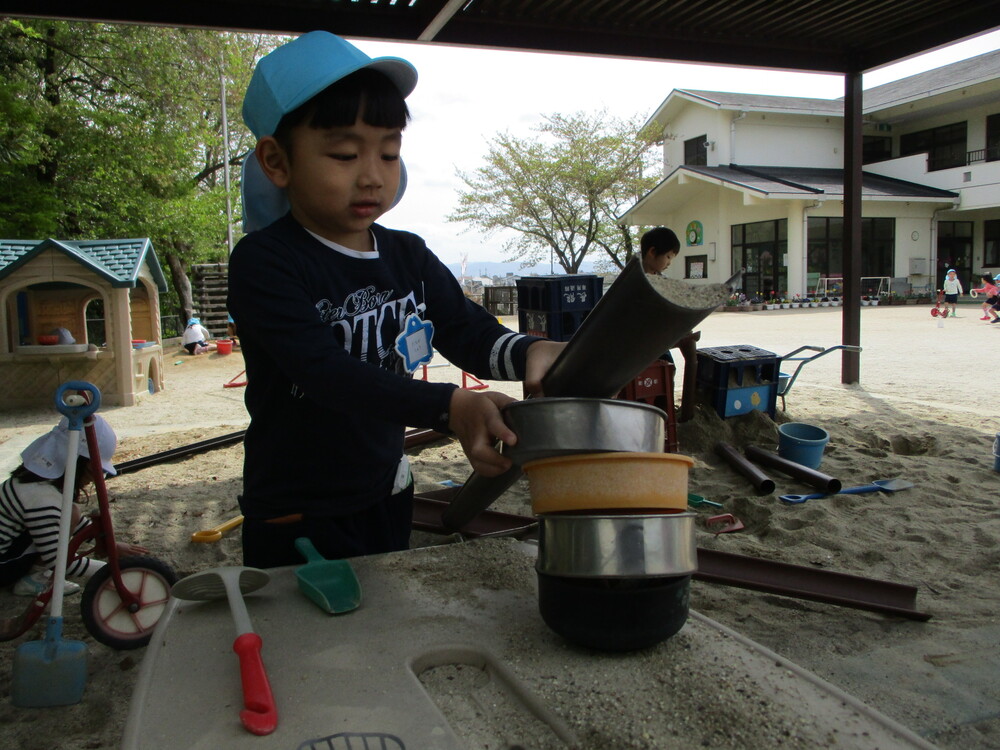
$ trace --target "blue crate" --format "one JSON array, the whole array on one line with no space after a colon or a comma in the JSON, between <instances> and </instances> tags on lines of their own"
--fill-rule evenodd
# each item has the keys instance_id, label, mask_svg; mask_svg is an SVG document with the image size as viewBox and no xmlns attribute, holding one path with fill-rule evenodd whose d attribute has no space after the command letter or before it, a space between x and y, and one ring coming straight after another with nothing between
<instances>
[{"instance_id":1,"label":"blue crate","mask_svg":"<svg viewBox=\"0 0 1000 750\"><path fill-rule=\"evenodd\" d=\"M755 410L765 411L774 418L780 373L780 357L771 352L748 345L736 345L701 349L697 350L698 376L697 380L699 399L712 405L721 418L725 418Z\"/></svg>"},{"instance_id":2,"label":"blue crate","mask_svg":"<svg viewBox=\"0 0 1000 750\"><path fill-rule=\"evenodd\" d=\"M595 275L564 275L560 276L542 276L526 277L516 280L518 309L553 312L588 311L594 307L603 294L603 279Z\"/></svg>"},{"instance_id":3,"label":"blue crate","mask_svg":"<svg viewBox=\"0 0 1000 750\"><path fill-rule=\"evenodd\" d=\"M519 332L544 337L557 341L568 341L580 326L590 310L562 312L527 310L522 308L518 310Z\"/></svg>"}]
</instances>

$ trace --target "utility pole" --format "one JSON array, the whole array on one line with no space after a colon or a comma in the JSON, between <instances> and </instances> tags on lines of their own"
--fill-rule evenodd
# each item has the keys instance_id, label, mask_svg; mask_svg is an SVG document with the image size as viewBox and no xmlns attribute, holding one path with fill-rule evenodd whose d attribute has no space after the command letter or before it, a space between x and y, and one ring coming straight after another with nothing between
<instances>
[{"instance_id":1,"label":"utility pole","mask_svg":"<svg viewBox=\"0 0 1000 750\"><path fill-rule=\"evenodd\" d=\"M232 213L230 186L230 165L228 119L227 115L226 88L224 58L220 53L220 76L223 144L224 166L224 186L226 197L226 221L228 250L231 255L233 250Z\"/></svg>"}]
</instances>

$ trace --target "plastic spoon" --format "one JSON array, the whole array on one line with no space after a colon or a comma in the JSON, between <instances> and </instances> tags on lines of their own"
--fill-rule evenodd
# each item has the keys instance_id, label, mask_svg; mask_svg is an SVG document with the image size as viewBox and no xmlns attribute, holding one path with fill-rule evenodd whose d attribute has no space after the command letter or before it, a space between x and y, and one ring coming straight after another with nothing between
<instances>
[{"instance_id":1,"label":"plastic spoon","mask_svg":"<svg viewBox=\"0 0 1000 750\"><path fill-rule=\"evenodd\" d=\"M854 487L842 489L837 493L819 493L804 495L789 494L780 496L780 500L788 504L799 504L811 499L817 499L829 497L833 494L862 494L880 491L893 492L908 489L915 485L911 482L900 479L892 479L888 480L877 480L868 485Z\"/></svg>"},{"instance_id":2,"label":"plastic spoon","mask_svg":"<svg viewBox=\"0 0 1000 750\"><path fill-rule=\"evenodd\" d=\"M229 520L224 523L210 529L194 532L191 537L191 542L204 543L212 543L220 540L225 533L241 525L245 517L241 515Z\"/></svg>"},{"instance_id":3,"label":"plastic spoon","mask_svg":"<svg viewBox=\"0 0 1000 750\"><path fill-rule=\"evenodd\" d=\"M247 730L256 735L268 735L276 729L278 717L269 681L261 656L262 639L254 632L242 593L259 589L269 581L269 574L261 569L231 566L214 568L190 575L173 585L171 594L180 599L199 601L211 600L227 596L237 632L233 647L239 658L244 702L244 709L240 711L240 719Z\"/></svg>"}]
</instances>

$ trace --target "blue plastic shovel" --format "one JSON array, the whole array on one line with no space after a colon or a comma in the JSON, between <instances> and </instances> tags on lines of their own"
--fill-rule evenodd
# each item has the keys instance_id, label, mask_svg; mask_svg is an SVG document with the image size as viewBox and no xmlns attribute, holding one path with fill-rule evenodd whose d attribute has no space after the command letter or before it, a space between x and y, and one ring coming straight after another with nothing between
<instances>
[{"instance_id":1,"label":"blue plastic shovel","mask_svg":"<svg viewBox=\"0 0 1000 750\"><path fill-rule=\"evenodd\" d=\"M838 494L862 494L881 491L893 492L910 488L915 485L911 482L900 479L892 479L888 480L877 480L868 485L841 489ZM818 499L832 496L831 494L817 493L816 494L800 495L791 494L779 496L780 500L788 504L799 504L811 499Z\"/></svg>"},{"instance_id":2,"label":"blue plastic shovel","mask_svg":"<svg viewBox=\"0 0 1000 750\"><path fill-rule=\"evenodd\" d=\"M21 644L14 654L11 691L11 703L23 707L46 707L76 704L82 700L86 683L88 650L85 642L62 639L62 610L72 511L75 489L75 472L84 420L95 413L100 404L100 391L92 384L81 381L70 381L60 386L55 393L56 409L68 419L67 465L65 469L56 559L52 577L52 591L44 641L32 641ZM65 395L69 390L90 392L91 404L80 394Z\"/></svg>"}]
</instances>

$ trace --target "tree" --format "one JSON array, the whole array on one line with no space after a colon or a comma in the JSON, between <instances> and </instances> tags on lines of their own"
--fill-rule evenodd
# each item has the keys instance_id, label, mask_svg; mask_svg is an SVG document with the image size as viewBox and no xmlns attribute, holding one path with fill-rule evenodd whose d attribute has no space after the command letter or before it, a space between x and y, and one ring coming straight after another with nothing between
<instances>
[{"instance_id":1,"label":"tree","mask_svg":"<svg viewBox=\"0 0 1000 750\"><path fill-rule=\"evenodd\" d=\"M220 90L222 77L226 78L230 111L237 112L256 58L277 44L272 38L200 30L34 20L2 19L0 31L0 236L65 239L149 236L171 274L180 316L185 319L193 311L187 272L192 263L226 259L227 245ZM230 126L230 164L236 166L253 141L238 118Z\"/></svg>"},{"instance_id":2,"label":"tree","mask_svg":"<svg viewBox=\"0 0 1000 750\"><path fill-rule=\"evenodd\" d=\"M632 253L634 242L630 228L619 226L616 217L654 186L656 178L646 176L650 149L660 135L655 128L642 129L640 119L619 120L603 110L595 114L549 115L534 130L540 135L519 140L504 131L490 141L485 165L470 173L457 172L469 190L460 192L458 207L447 219L467 223L491 235L502 230L514 230L519 236L504 243L507 260L519 260L524 267L552 258L569 274L577 273L584 258L597 247L606 263L621 269Z\"/></svg>"}]
</instances>

